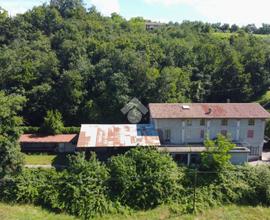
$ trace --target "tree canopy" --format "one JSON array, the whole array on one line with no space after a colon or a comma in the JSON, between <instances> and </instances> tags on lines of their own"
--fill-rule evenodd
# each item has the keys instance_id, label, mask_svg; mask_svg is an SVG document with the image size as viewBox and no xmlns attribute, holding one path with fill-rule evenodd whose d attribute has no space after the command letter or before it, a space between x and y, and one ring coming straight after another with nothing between
<instances>
[{"instance_id":1,"label":"tree canopy","mask_svg":"<svg viewBox=\"0 0 270 220\"><path fill-rule=\"evenodd\" d=\"M27 101L22 113L25 125L40 126L48 110L53 109L57 110L62 114L64 123L68 126L83 123L120 123L126 120L120 110L128 101L135 97L146 105L150 102L225 102L229 99L233 102L249 102L264 93L269 88L270 64L270 48L266 38L259 37L251 33L257 33L253 26L240 28L236 25L209 24L198 22L169 23L155 30L146 30L144 19L139 17L128 20L115 13L108 17L102 16L95 8L85 9L81 0L52 0L50 4L44 4L15 17L9 17L3 9L0 13L0 89L9 94L19 94L25 97ZM224 32L233 32L229 35L218 35ZM267 31L269 27L265 24L262 28Z\"/></svg>"}]
</instances>

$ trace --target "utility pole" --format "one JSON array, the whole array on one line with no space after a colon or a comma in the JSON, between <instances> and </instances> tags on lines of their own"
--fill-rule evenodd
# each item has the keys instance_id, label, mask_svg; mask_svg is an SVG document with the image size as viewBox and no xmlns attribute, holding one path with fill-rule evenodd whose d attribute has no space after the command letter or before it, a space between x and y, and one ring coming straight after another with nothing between
<instances>
[{"instance_id":1,"label":"utility pole","mask_svg":"<svg viewBox=\"0 0 270 220\"><path fill-rule=\"evenodd\" d=\"M196 193L197 179L197 172L198 174L197 169L195 169L194 172L194 179L193 194L193 214L195 212L196 206Z\"/></svg>"}]
</instances>

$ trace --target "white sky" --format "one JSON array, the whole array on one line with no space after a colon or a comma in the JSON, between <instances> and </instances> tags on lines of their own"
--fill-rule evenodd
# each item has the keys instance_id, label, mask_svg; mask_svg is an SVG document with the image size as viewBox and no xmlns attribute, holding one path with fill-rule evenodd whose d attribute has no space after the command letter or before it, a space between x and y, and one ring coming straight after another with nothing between
<instances>
[{"instance_id":1,"label":"white sky","mask_svg":"<svg viewBox=\"0 0 270 220\"><path fill-rule=\"evenodd\" d=\"M183 15L186 20L199 20L207 22L217 22L244 25L254 23L259 26L263 23L270 23L270 0L85 0L86 5L89 6L92 4L96 5L97 9L105 15L109 15L113 12L116 12L127 17L131 17L135 15L140 16L147 17L148 15L155 20L179 21L183 20ZM40 5L45 2L49 2L49 0L0 0L0 6L8 10L11 15L15 15L17 13L21 13L31 8L35 5Z\"/></svg>"}]
</instances>

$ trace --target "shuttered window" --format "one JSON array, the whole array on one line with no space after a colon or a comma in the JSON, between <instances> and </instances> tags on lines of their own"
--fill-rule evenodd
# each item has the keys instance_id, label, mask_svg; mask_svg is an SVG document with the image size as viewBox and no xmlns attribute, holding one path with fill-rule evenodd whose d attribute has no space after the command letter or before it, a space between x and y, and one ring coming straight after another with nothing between
<instances>
[{"instance_id":1,"label":"shuttered window","mask_svg":"<svg viewBox=\"0 0 270 220\"><path fill-rule=\"evenodd\" d=\"M253 138L254 136L254 130L248 130L247 135L248 138Z\"/></svg>"}]
</instances>

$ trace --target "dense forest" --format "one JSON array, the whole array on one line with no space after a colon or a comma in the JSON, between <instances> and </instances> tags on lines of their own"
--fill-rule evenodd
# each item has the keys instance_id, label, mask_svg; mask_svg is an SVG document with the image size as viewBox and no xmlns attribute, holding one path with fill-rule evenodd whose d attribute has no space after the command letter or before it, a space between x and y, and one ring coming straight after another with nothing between
<instances>
[{"instance_id":1,"label":"dense forest","mask_svg":"<svg viewBox=\"0 0 270 220\"><path fill-rule=\"evenodd\" d=\"M120 110L131 98L136 97L146 105L150 102L226 102L229 98L230 102L250 102L268 90L270 73L270 48L268 39L251 33L268 33L248 29L235 26L228 27L211 25L200 22L169 23L155 30L145 30L145 19L138 17L127 20L117 14L113 14L109 17L102 16L94 7L86 9L80 0L52 0L50 4L38 6L23 14L10 18L5 10L0 10L0 89L8 95L13 94L19 94L27 99L21 114L23 116L25 125L40 126L48 110L57 110L62 114L65 125L78 125L82 123L101 123L126 122ZM215 33L223 29L233 32L226 37L221 37ZM262 28L268 30L269 26L265 24Z\"/></svg>"}]
</instances>

